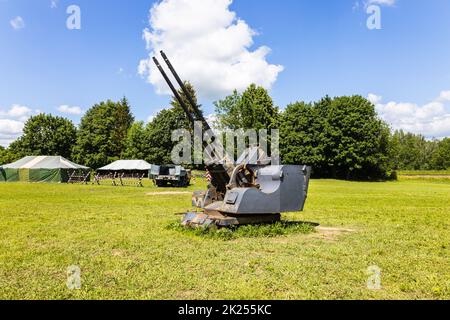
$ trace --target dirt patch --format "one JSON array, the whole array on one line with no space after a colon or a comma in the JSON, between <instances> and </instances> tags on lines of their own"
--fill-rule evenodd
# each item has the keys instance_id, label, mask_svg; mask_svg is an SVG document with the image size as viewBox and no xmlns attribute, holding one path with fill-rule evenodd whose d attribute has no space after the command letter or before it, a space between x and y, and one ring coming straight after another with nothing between
<instances>
[{"instance_id":1,"label":"dirt patch","mask_svg":"<svg viewBox=\"0 0 450 320\"><path fill-rule=\"evenodd\" d=\"M125 252L119 249L115 249L113 250L112 251L112 256L116 257L120 257L124 256L125 253L123 253Z\"/></svg>"},{"instance_id":2,"label":"dirt patch","mask_svg":"<svg viewBox=\"0 0 450 320\"><path fill-rule=\"evenodd\" d=\"M317 238L329 241L336 241L339 236L356 232L356 230L352 229L339 228L327 227L320 227L320 226L316 228L317 232L311 235L311 237Z\"/></svg>"},{"instance_id":3,"label":"dirt patch","mask_svg":"<svg viewBox=\"0 0 450 320\"><path fill-rule=\"evenodd\" d=\"M150 196L167 195L181 195L192 194L192 192L186 192L179 191L181 192L175 191L171 192L154 192L146 193L146 195Z\"/></svg>"}]
</instances>

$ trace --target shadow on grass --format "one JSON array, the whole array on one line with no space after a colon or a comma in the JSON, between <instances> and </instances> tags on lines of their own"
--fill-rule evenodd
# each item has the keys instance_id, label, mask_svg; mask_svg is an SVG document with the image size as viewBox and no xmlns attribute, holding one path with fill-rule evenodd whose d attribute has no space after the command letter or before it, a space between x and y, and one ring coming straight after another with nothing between
<instances>
[{"instance_id":1,"label":"shadow on grass","mask_svg":"<svg viewBox=\"0 0 450 320\"><path fill-rule=\"evenodd\" d=\"M310 222L296 221L281 221L271 224L247 225L228 228L219 228L215 227L209 228L195 228L197 229L182 226L179 222L174 222L168 225L167 229L179 232L186 235L227 241L242 238L270 238L292 234L307 234L315 232L315 228L320 224Z\"/></svg>"}]
</instances>

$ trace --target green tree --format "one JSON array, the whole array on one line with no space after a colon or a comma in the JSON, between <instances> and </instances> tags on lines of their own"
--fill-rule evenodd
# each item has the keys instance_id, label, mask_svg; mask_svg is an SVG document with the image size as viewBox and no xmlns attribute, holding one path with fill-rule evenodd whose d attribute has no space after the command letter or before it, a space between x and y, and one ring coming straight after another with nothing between
<instances>
[{"instance_id":1,"label":"green tree","mask_svg":"<svg viewBox=\"0 0 450 320\"><path fill-rule=\"evenodd\" d=\"M214 103L220 127L233 130L242 129L253 129L257 130L264 129L277 129L279 116L279 111L277 107L275 107L272 99L268 93L267 90L262 87L251 84L241 95L236 91L231 95L222 100L218 101Z\"/></svg>"},{"instance_id":2,"label":"green tree","mask_svg":"<svg viewBox=\"0 0 450 320\"><path fill-rule=\"evenodd\" d=\"M234 90L232 94L228 96L221 100L214 102L216 115L218 120L218 126L223 129L231 129L235 130L241 128L242 120L242 116L239 111L239 106L243 96L236 91L238 90Z\"/></svg>"},{"instance_id":3,"label":"green tree","mask_svg":"<svg viewBox=\"0 0 450 320\"><path fill-rule=\"evenodd\" d=\"M5 160L7 151L4 147L0 145L0 165L7 163Z\"/></svg>"},{"instance_id":4,"label":"green tree","mask_svg":"<svg viewBox=\"0 0 450 320\"><path fill-rule=\"evenodd\" d=\"M325 161L323 138L322 134L323 126L321 119L318 115L318 109L311 104L307 104L303 102L299 102L288 105L286 109L281 116L280 136L281 134L280 148L282 156L282 163L296 163L312 165L316 169L321 167Z\"/></svg>"},{"instance_id":5,"label":"green tree","mask_svg":"<svg viewBox=\"0 0 450 320\"><path fill-rule=\"evenodd\" d=\"M176 98L173 96L170 104L174 113L173 117L174 123L174 129L186 129L192 131L194 126L190 123L189 119L184 110ZM197 105L201 115L203 116L203 112L201 107L198 103L197 95L195 89L191 83L185 82L185 86L194 103ZM178 93L181 98L186 106L188 107L190 112L194 112L190 104L188 99L184 93L180 88L178 91Z\"/></svg>"},{"instance_id":6,"label":"green tree","mask_svg":"<svg viewBox=\"0 0 450 320\"><path fill-rule=\"evenodd\" d=\"M145 129L144 122L140 121L134 123L129 130L128 133L125 144L125 150L122 154L122 159L145 159L147 155L146 150L148 149L147 142L146 130Z\"/></svg>"},{"instance_id":7,"label":"green tree","mask_svg":"<svg viewBox=\"0 0 450 320\"><path fill-rule=\"evenodd\" d=\"M180 120L179 114L172 109L166 109L159 112L151 122L146 126L147 146L146 159L149 163L158 164L171 164L171 152L176 144L172 142L171 135L172 131L178 129L180 123L176 121Z\"/></svg>"},{"instance_id":8,"label":"green tree","mask_svg":"<svg viewBox=\"0 0 450 320\"><path fill-rule=\"evenodd\" d=\"M93 168L98 168L119 159L125 148L126 135L133 121L129 106L125 99L116 103L110 100L95 105L90 109L86 113L82 119L78 132L76 144L73 151L75 161Z\"/></svg>"},{"instance_id":9,"label":"green tree","mask_svg":"<svg viewBox=\"0 0 450 320\"><path fill-rule=\"evenodd\" d=\"M119 156L125 151L126 145L125 146L128 132L134 121L134 118L131 113L131 109L129 105L128 100L124 97L122 100L116 103L116 107L113 115L114 119L114 128L111 134L111 140L113 149L112 152L114 155Z\"/></svg>"},{"instance_id":10,"label":"green tree","mask_svg":"<svg viewBox=\"0 0 450 320\"><path fill-rule=\"evenodd\" d=\"M32 117L31 116L25 124L23 131L23 135L10 146L9 153L14 153L19 157L25 155L41 155L70 157L72 149L76 139L76 128L70 120L60 117L44 114L40 114Z\"/></svg>"},{"instance_id":11,"label":"green tree","mask_svg":"<svg viewBox=\"0 0 450 320\"><path fill-rule=\"evenodd\" d=\"M5 149L2 154L0 161L0 163L5 164L11 163L16 161L22 158L27 155L23 149L22 146L22 138L20 137L11 143L8 148Z\"/></svg>"},{"instance_id":12,"label":"green tree","mask_svg":"<svg viewBox=\"0 0 450 320\"><path fill-rule=\"evenodd\" d=\"M431 162L432 164L432 168L436 170L445 170L450 169L450 138L445 138L445 139L438 143L437 149L433 155Z\"/></svg>"},{"instance_id":13,"label":"green tree","mask_svg":"<svg viewBox=\"0 0 450 320\"><path fill-rule=\"evenodd\" d=\"M390 134L389 128L378 118L373 105L366 99L360 96L353 96L349 97L338 97L333 99L326 97L314 104L296 103L288 106L282 114L281 121L281 153L283 162L293 164L305 164L312 165L316 176L349 179L374 179L387 178L390 174L389 150Z\"/></svg>"},{"instance_id":14,"label":"green tree","mask_svg":"<svg viewBox=\"0 0 450 320\"><path fill-rule=\"evenodd\" d=\"M370 179L382 177L386 174L386 170L388 159L388 144L390 132L380 119L379 120L373 104L366 99L360 96L353 96L351 97L340 97L333 99L328 110L328 123L331 128L330 145L328 158L332 159L331 173L333 177L346 178L355 178Z\"/></svg>"},{"instance_id":15,"label":"green tree","mask_svg":"<svg viewBox=\"0 0 450 320\"><path fill-rule=\"evenodd\" d=\"M146 130L147 143L146 160L151 163L158 164L168 164L172 162L171 157L171 153L177 142L172 142L172 131L179 129L185 129L193 132L193 127L185 112L175 97L172 97L171 103L171 108L163 110L157 114L155 118L147 125ZM196 93L194 88L188 81L184 84L195 104L198 104ZM192 109L183 91L179 88L178 92L183 101L192 113ZM201 113L203 114L200 106L198 106Z\"/></svg>"},{"instance_id":16,"label":"green tree","mask_svg":"<svg viewBox=\"0 0 450 320\"><path fill-rule=\"evenodd\" d=\"M428 170L433 169L431 160L438 147L438 143L435 141L427 141L424 136L405 132L402 130L398 130L393 133L391 143L393 150L391 157L393 161L395 170Z\"/></svg>"}]
</instances>

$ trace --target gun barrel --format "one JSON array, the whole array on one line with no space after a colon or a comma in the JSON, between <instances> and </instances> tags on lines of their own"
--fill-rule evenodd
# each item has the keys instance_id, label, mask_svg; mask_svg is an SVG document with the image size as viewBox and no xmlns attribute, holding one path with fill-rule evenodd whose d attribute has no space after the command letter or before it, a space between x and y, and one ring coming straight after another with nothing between
<instances>
[{"instance_id":1,"label":"gun barrel","mask_svg":"<svg viewBox=\"0 0 450 320\"><path fill-rule=\"evenodd\" d=\"M165 53L161 50L160 53L163 58L169 69L172 73L177 82L181 88L192 108L197 119L197 120L202 122L202 124L206 130L211 130L211 127L203 116L199 109L197 105L194 101L191 95L187 89L184 83L181 79L168 58Z\"/></svg>"},{"instance_id":2,"label":"gun barrel","mask_svg":"<svg viewBox=\"0 0 450 320\"><path fill-rule=\"evenodd\" d=\"M171 81L162 67L156 57L152 57L155 64L159 70L165 80L173 93L175 97L180 104L183 109L191 122L194 123L195 121L189 109L185 104L178 92L173 85Z\"/></svg>"},{"instance_id":3,"label":"gun barrel","mask_svg":"<svg viewBox=\"0 0 450 320\"><path fill-rule=\"evenodd\" d=\"M206 129L208 130L212 129L202 115L198 107L194 102L190 94L165 54L161 50L161 54L178 83L189 102L194 112L195 116L194 116L189 108L181 97L164 70L156 57L152 57L155 64L165 80L179 103L185 112L190 122L194 125L196 120L201 121ZM206 166L212 175L212 180L211 182L215 187L218 193L225 195L226 190L226 186L230 178L228 171L223 164L210 164ZM203 145L206 149L209 146L207 141L203 140Z\"/></svg>"}]
</instances>

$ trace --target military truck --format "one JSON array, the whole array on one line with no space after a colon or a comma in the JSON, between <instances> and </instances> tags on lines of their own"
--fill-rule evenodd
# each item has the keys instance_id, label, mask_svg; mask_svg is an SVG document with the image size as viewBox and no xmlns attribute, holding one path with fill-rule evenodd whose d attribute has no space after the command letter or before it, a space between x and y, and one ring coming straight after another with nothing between
<instances>
[{"instance_id":1,"label":"military truck","mask_svg":"<svg viewBox=\"0 0 450 320\"><path fill-rule=\"evenodd\" d=\"M156 186L161 187L166 187L170 186L175 187L186 187L190 185L191 175L192 177L191 170L188 170L181 166L171 165L162 165L160 166L156 165L152 165L150 172L150 177L153 181Z\"/></svg>"}]
</instances>

